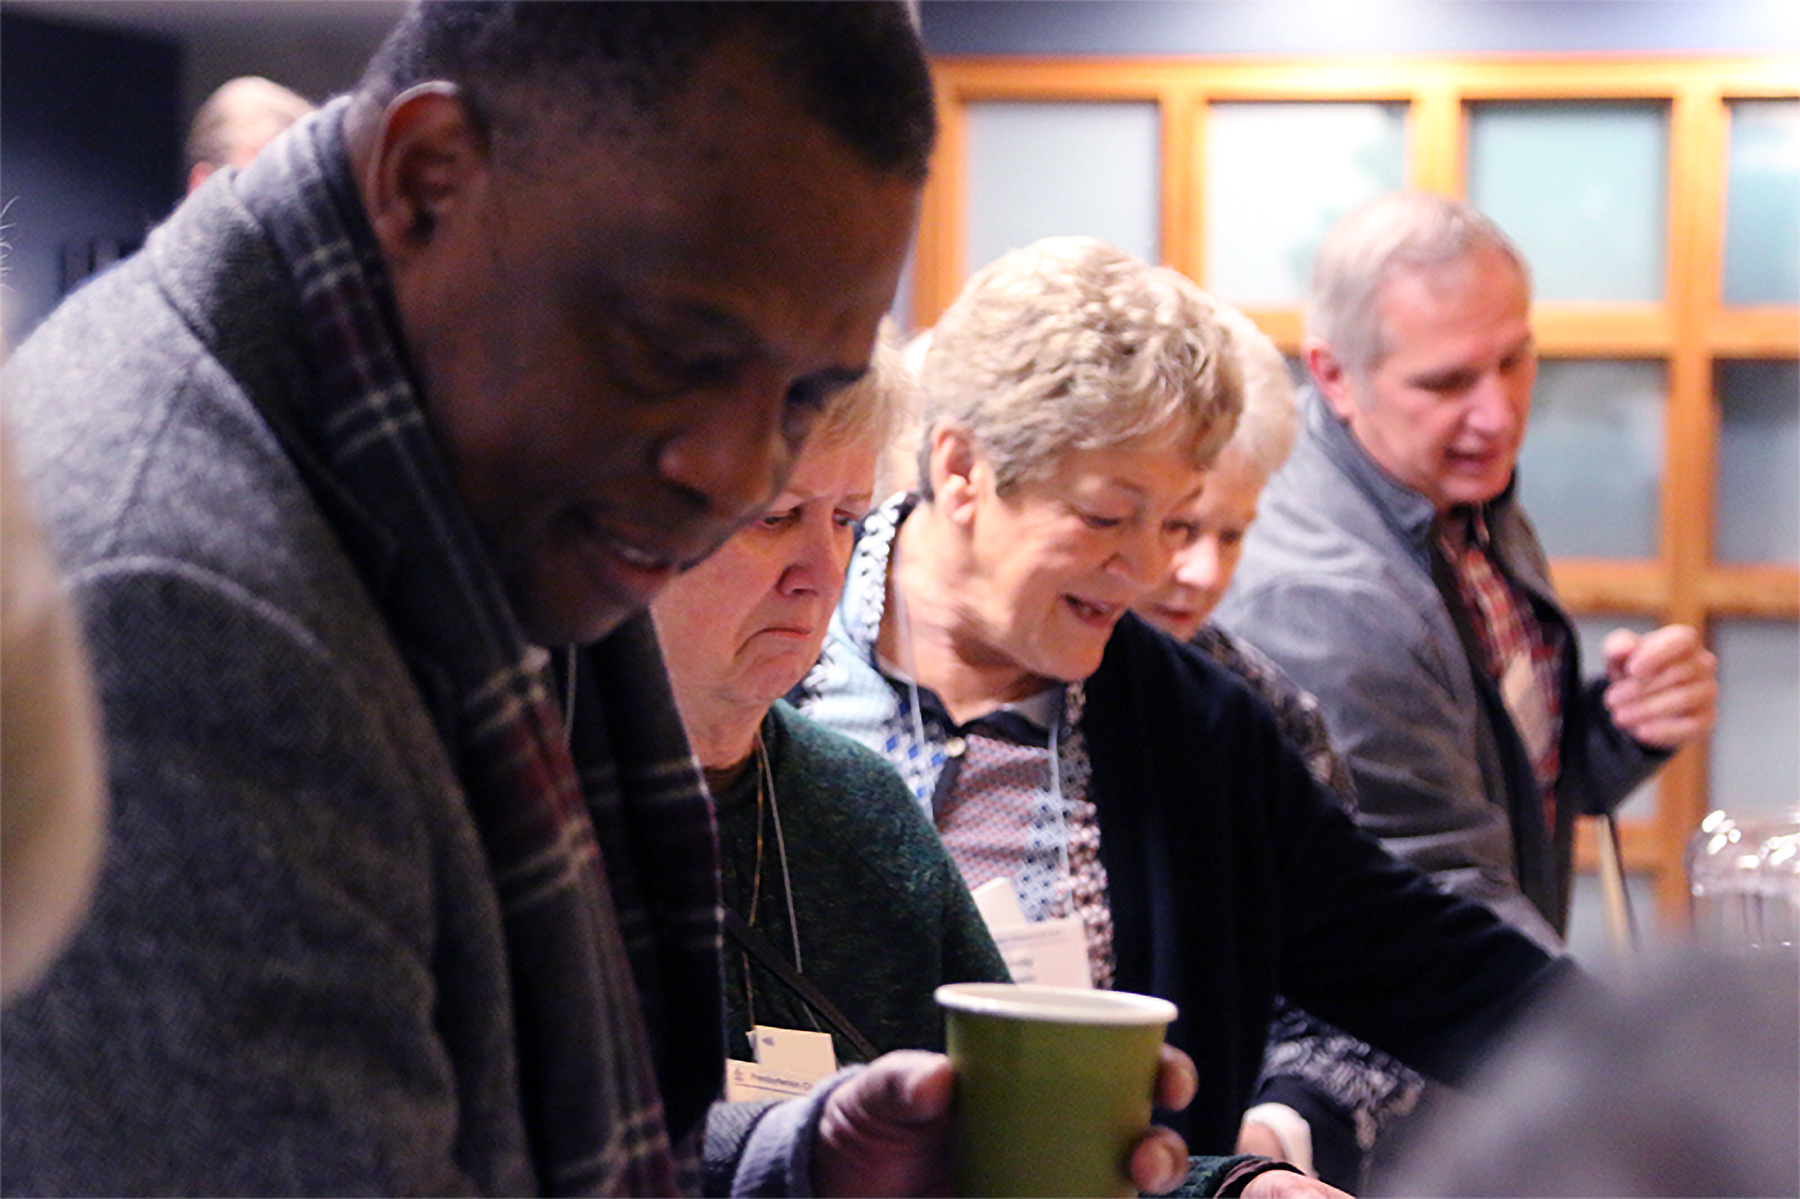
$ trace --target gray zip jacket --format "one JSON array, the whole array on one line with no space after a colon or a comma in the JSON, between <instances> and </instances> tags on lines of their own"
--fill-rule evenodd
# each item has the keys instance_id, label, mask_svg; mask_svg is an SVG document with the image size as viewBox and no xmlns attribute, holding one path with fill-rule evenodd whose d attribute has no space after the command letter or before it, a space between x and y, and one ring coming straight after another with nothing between
<instances>
[{"instance_id":1,"label":"gray zip jacket","mask_svg":"<svg viewBox=\"0 0 1800 1199\"><path fill-rule=\"evenodd\" d=\"M1582 684L1576 653L1564 655L1562 752L1554 829L1547 828L1526 752L1455 601L1455 584L1435 546L1433 504L1393 480L1371 460L1319 396L1309 389L1303 398L1303 431L1293 456L1267 487L1232 587L1214 620L1265 652L1319 699L1334 744L1352 767L1362 824L1449 889L1487 904L1548 947L1558 946L1567 925L1575 816L1611 810L1667 757L1632 740L1612 723L1602 703L1603 678ZM1566 645L1575 646L1573 627L1552 588L1543 548L1517 501L1517 480L1484 510L1500 569L1530 593L1539 617L1562 630Z\"/></svg>"}]
</instances>

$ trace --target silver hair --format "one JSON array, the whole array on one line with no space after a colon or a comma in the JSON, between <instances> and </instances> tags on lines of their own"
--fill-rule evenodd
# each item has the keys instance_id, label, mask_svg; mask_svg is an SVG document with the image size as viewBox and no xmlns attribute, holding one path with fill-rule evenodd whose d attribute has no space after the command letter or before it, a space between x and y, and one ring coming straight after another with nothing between
<instances>
[{"instance_id":1,"label":"silver hair","mask_svg":"<svg viewBox=\"0 0 1800 1199\"><path fill-rule=\"evenodd\" d=\"M240 159L252 156L261 146L314 109L312 101L279 84L259 76L240 76L218 86L201 105L192 121L185 148L189 168L204 162L215 167L237 165Z\"/></svg>"},{"instance_id":2,"label":"silver hair","mask_svg":"<svg viewBox=\"0 0 1800 1199\"><path fill-rule=\"evenodd\" d=\"M1309 334L1327 343L1339 361L1352 373L1363 377L1380 365L1388 350L1378 308L1379 292L1397 272L1430 270L1462 260L1483 248L1499 251L1518 271L1529 291L1530 270L1518 248L1494 222L1466 202L1437 193L1414 189L1388 193L1355 207L1332 226L1316 253L1307 319Z\"/></svg>"},{"instance_id":3,"label":"silver hair","mask_svg":"<svg viewBox=\"0 0 1800 1199\"><path fill-rule=\"evenodd\" d=\"M931 342L931 330L925 329L904 342L901 354L909 384L906 410L901 414L878 462L875 489L876 497L886 497L897 491L912 488L918 483L918 449L920 438L920 398L918 382L925 352Z\"/></svg>"},{"instance_id":4,"label":"silver hair","mask_svg":"<svg viewBox=\"0 0 1800 1199\"><path fill-rule=\"evenodd\" d=\"M1266 480L1282 466L1291 452L1297 433L1295 386L1286 361L1274 342L1240 310L1220 303L1214 316L1227 336L1227 352L1235 361L1242 381L1243 409L1237 428L1222 454L1240 456Z\"/></svg>"},{"instance_id":5,"label":"silver hair","mask_svg":"<svg viewBox=\"0 0 1800 1199\"><path fill-rule=\"evenodd\" d=\"M994 471L1001 494L1054 473L1062 457L1072 451L1110 448L1173 429L1196 468L1209 466L1232 433L1242 406L1241 384L1215 319L1218 304L1186 277L1169 268L1148 265L1108 244L1086 237L1053 237L1009 252L975 274L935 325L922 368L920 486L930 495L930 433L948 421L966 427Z\"/></svg>"}]
</instances>

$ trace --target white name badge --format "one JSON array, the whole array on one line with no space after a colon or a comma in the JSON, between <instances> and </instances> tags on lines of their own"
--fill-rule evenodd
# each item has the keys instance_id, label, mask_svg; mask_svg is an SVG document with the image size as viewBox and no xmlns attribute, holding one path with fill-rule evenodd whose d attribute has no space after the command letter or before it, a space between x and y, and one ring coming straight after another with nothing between
<instances>
[{"instance_id":1,"label":"white name badge","mask_svg":"<svg viewBox=\"0 0 1800 1199\"><path fill-rule=\"evenodd\" d=\"M1012 881L1009 877L1002 876L991 879L972 890L971 894L984 921L990 930L1002 927L1009 927L1026 923L1027 919L1018 901Z\"/></svg>"},{"instance_id":2,"label":"white name badge","mask_svg":"<svg viewBox=\"0 0 1800 1199\"><path fill-rule=\"evenodd\" d=\"M807 1094L816 1083L836 1072L837 1064L830 1034L757 1025L748 1034L756 1062L727 1060L726 1101L736 1102L785 1098Z\"/></svg>"},{"instance_id":3,"label":"white name badge","mask_svg":"<svg viewBox=\"0 0 1800 1199\"><path fill-rule=\"evenodd\" d=\"M990 929L1015 983L1087 988L1092 987L1084 927L1079 917L1071 916L1058 919Z\"/></svg>"},{"instance_id":4,"label":"white name badge","mask_svg":"<svg viewBox=\"0 0 1800 1199\"><path fill-rule=\"evenodd\" d=\"M1536 676L1528 654L1517 654L1509 663L1502 677L1501 686L1504 704L1529 752L1536 758L1547 749L1550 737L1548 709L1538 693Z\"/></svg>"},{"instance_id":5,"label":"white name badge","mask_svg":"<svg viewBox=\"0 0 1800 1199\"><path fill-rule=\"evenodd\" d=\"M786 1029L769 1026L755 1026L750 1033L753 1054L757 1063L771 1069L819 1081L831 1075L838 1069L832 1037L823 1032Z\"/></svg>"},{"instance_id":6,"label":"white name badge","mask_svg":"<svg viewBox=\"0 0 1800 1199\"><path fill-rule=\"evenodd\" d=\"M1088 988L1092 987L1084 927L1077 915L1028 924L1010 877L997 877L973 889L974 899L1015 983Z\"/></svg>"}]
</instances>

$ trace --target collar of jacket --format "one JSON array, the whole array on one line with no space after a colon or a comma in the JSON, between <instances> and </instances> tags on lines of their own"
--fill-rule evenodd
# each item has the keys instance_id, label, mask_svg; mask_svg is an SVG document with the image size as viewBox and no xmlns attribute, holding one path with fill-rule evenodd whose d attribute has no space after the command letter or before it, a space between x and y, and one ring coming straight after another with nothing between
<instances>
[{"instance_id":1,"label":"collar of jacket","mask_svg":"<svg viewBox=\"0 0 1800 1199\"><path fill-rule=\"evenodd\" d=\"M1357 488L1368 495L1385 522L1412 549L1421 563L1428 563L1437 519L1435 505L1419 492L1393 479L1367 452L1311 384L1303 389L1301 401L1306 434L1315 441L1327 459L1345 474ZM1516 469L1502 493L1479 508L1489 529L1495 531L1504 511L1512 506L1517 486Z\"/></svg>"}]
</instances>

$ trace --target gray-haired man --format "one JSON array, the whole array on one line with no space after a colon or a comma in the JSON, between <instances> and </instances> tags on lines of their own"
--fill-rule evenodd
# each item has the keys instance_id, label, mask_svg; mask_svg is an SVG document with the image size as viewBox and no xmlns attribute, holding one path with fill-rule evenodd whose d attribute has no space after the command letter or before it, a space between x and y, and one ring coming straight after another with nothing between
<instances>
[{"instance_id":1,"label":"gray-haired man","mask_svg":"<svg viewBox=\"0 0 1800 1199\"><path fill-rule=\"evenodd\" d=\"M1606 677L1581 682L1573 626L1552 588L1545 554L1519 503L1515 467L1527 422L1536 367L1527 266L1495 224L1465 203L1424 191L1381 196L1346 215L1329 233L1317 256L1305 352L1313 383L1296 452L1268 488L1219 621L1269 654L1320 700L1334 744L1353 768L1362 823L1453 891L1483 901L1552 948L1567 928L1574 818L1614 808L1675 749L1708 733L1715 711L1714 660L1692 628L1672 625L1641 636L1619 629L1605 641Z\"/></svg>"}]
</instances>

